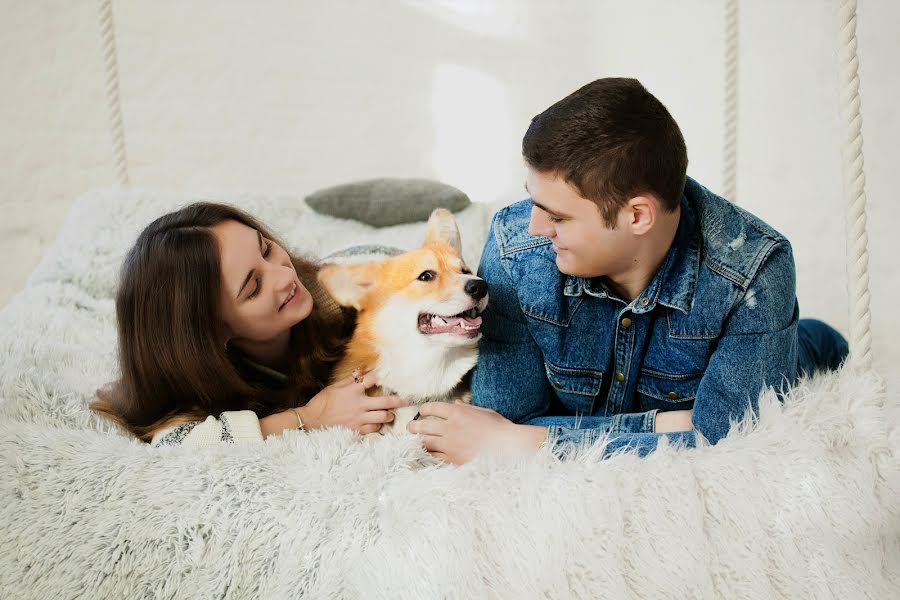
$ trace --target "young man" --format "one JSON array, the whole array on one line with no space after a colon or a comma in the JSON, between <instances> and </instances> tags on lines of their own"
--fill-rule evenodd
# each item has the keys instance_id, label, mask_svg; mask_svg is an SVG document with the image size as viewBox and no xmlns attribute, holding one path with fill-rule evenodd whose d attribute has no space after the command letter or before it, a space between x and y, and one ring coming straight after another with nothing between
<instances>
[{"instance_id":1,"label":"young man","mask_svg":"<svg viewBox=\"0 0 900 600\"><path fill-rule=\"evenodd\" d=\"M460 464L483 452L532 451L547 443L561 453L569 442L582 447L609 433L607 453L626 446L647 454L663 435L693 446L699 434L713 444L728 433L730 422L757 408L758 395L765 385L781 390L803 372L838 367L848 353L847 343L832 327L815 320L799 320L791 243L770 226L686 177L687 155L682 134L666 108L635 79L609 78L590 83L534 117L523 141L528 198L496 213L478 272L488 283L491 300L483 318L481 353L473 378L473 405L425 404L420 412L443 419L414 421L408 429L423 435L425 446L434 456Z\"/></svg>"}]
</instances>

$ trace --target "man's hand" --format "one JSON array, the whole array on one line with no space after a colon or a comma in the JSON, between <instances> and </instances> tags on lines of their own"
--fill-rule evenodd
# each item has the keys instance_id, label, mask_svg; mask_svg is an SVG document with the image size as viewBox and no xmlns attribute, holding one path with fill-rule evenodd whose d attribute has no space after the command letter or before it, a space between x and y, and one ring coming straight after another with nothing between
<instances>
[{"instance_id":1,"label":"man's hand","mask_svg":"<svg viewBox=\"0 0 900 600\"><path fill-rule=\"evenodd\" d=\"M689 431L693 428L692 421L693 410L679 410L675 411L657 412L654 423L654 432L659 433Z\"/></svg>"},{"instance_id":2,"label":"man's hand","mask_svg":"<svg viewBox=\"0 0 900 600\"><path fill-rule=\"evenodd\" d=\"M430 416L439 418L411 421L407 426L408 432L421 434L425 448L435 457L452 464L464 464L479 454L488 453L506 457L536 452L546 435L546 428L542 427L515 424L493 410L461 403L432 403L421 405L420 413L423 417Z\"/></svg>"}]
</instances>

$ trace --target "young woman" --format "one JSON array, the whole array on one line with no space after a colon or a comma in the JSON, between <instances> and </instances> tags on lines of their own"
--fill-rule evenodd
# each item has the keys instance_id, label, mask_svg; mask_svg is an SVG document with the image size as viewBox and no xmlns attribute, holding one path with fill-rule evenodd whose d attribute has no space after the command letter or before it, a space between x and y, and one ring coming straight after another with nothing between
<instances>
[{"instance_id":1,"label":"young woman","mask_svg":"<svg viewBox=\"0 0 900 600\"><path fill-rule=\"evenodd\" d=\"M356 374L347 380L328 385L333 368L352 329L355 316L338 306L316 282L317 264L290 254L265 226L242 211L226 205L205 202L196 203L156 219L143 230L124 262L116 301L121 379L99 391L92 409L118 422L138 437L155 445L179 444L197 446L260 439L292 428L311 429L342 425L363 434L378 431L382 424L393 420L391 409L407 404L396 396L368 397L364 391L377 384L374 374Z\"/></svg>"}]
</instances>

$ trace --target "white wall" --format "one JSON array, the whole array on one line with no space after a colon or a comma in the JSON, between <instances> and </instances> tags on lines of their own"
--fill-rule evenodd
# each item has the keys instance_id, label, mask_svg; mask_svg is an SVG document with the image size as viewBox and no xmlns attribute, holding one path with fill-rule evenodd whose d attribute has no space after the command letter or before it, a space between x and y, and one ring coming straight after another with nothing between
<instances>
[{"instance_id":1,"label":"white wall","mask_svg":"<svg viewBox=\"0 0 900 600\"><path fill-rule=\"evenodd\" d=\"M211 194L221 190L305 193L323 186L371 176L423 176L439 178L465 190L476 202L523 198L519 143L531 116L588 81L603 75L638 76L669 108L682 127L689 148L690 174L716 191L721 182L723 3L713 0L634 2L601 1L445 0L297 2L158 1L114 3L129 170L133 186ZM794 243L802 315L824 318L847 333L847 313L835 24L836 0L741 1L739 202L786 234ZM56 232L72 200L85 190L114 182L96 1L0 0L0 190L0 306L18 289ZM882 365L900 360L900 321L891 314L900 285L894 257L900 209L893 201L892 177L898 164L900 129L897 110L900 4L889 0L861 0L858 28L868 194L875 344Z\"/></svg>"}]
</instances>

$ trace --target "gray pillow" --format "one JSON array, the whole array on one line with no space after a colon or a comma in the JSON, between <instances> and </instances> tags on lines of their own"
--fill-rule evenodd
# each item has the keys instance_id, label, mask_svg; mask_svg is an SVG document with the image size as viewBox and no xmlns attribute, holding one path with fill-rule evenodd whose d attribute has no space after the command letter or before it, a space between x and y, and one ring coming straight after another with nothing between
<instances>
[{"instance_id":1,"label":"gray pillow","mask_svg":"<svg viewBox=\"0 0 900 600\"><path fill-rule=\"evenodd\" d=\"M471 204L467 195L455 187L429 179L378 178L335 186L316 191L305 198L308 206L317 212L335 217L355 220L376 227L384 227L413 222L426 221L434 208L445 208L453 212L461 211Z\"/></svg>"}]
</instances>

